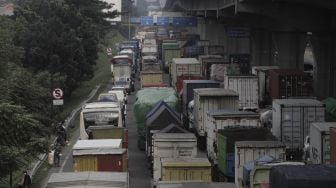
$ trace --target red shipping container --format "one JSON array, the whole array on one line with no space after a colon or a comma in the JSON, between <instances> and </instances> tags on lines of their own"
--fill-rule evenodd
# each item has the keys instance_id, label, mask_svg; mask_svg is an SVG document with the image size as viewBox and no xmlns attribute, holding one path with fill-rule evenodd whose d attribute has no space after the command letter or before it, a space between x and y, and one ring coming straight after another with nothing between
<instances>
[{"instance_id":1,"label":"red shipping container","mask_svg":"<svg viewBox=\"0 0 336 188\"><path fill-rule=\"evenodd\" d=\"M292 97L298 97L311 96L312 94L312 81L303 71L296 69L274 69L269 71L270 77L269 76L270 86L270 91L271 99L284 99Z\"/></svg>"},{"instance_id":2,"label":"red shipping container","mask_svg":"<svg viewBox=\"0 0 336 188\"><path fill-rule=\"evenodd\" d=\"M175 88L178 94L182 89L183 87L183 80L202 80L203 78L204 77L196 76L190 76L185 75L177 77L177 80L175 84Z\"/></svg>"},{"instance_id":3,"label":"red shipping container","mask_svg":"<svg viewBox=\"0 0 336 188\"><path fill-rule=\"evenodd\" d=\"M335 165L336 165L336 128L332 127L330 129L330 164Z\"/></svg>"},{"instance_id":4,"label":"red shipping container","mask_svg":"<svg viewBox=\"0 0 336 188\"><path fill-rule=\"evenodd\" d=\"M127 151L124 149L119 149L119 152L114 153L116 154L97 155L97 170L100 171L108 171L119 172L123 172L127 171Z\"/></svg>"}]
</instances>

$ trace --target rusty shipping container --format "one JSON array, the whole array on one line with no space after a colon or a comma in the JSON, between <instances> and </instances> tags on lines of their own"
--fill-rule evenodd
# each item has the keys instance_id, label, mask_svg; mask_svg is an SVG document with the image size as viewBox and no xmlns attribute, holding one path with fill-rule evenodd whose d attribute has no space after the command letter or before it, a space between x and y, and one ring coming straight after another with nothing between
<instances>
[{"instance_id":1,"label":"rusty shipping container","mask_svg":"<svg viewBox=\"0 0 336 188\"><path fill-rule=\"evenodd\" d=\"M303 71L296 69L273 69L269 71L270 77L270 91L271 99L284 99L292 97L298 97L311 96L312 94L312 82L309 78Z\"/></svg>"},{"instance_id":2,"label":"rusty shipping container","mask_svg":"<svg viewBox=\"0 0 336 188\"><path fill-rule=\"evenodd\" d=\"M332 127L331 129L330 127L330 158L331 158L330 160L330 164L335 165L336 165L336 128Z\"/></svg>"}]
</instances>

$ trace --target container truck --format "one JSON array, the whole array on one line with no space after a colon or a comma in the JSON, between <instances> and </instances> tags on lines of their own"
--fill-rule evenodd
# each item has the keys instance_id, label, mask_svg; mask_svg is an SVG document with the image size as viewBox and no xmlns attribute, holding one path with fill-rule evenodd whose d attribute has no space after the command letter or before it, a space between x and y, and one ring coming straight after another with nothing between
<instances>
[{"instance_id":1,"label":"container truck","mask_svg":"<svg viewBox=\"0 0 336 188\"><path fill-rule=\"evenodd\" d=\"M122 148L122 139L98 139L96 140L78 140L75 144L72 151L73 161L74 161L73 166L74 172L83 171L105 171L124 172L128 171L127 160L127 149Z\"/></svg>"},{"instance_id":2,"label":"container truck","mask_svg":"<svg viewBox=\"0 0 336 188\"><path fill-rule=\"evenodd\" d=\"M336 122L313 122L311 126L310 127L310 134L309 138L310 142L310 159L313 164L330 164L330 156L331 152L330 147L330 128L332 127L336 128Z\"/></svg>"},{"instance_id":3,"label":"container truck","mask_svg":"<svg viewBox=\"0 0 336 188\"><path fill-rule=\"evenodd\" d=\"M217 132L220 130L224 130L228 128L235 127L260 127L259 118L259 114L254 112L223 109L218 110L208 110L205 125L206 136L207 150L207 155L210 160L213 164L217 164L217 152L215 151L215 147L217 144Z\"/></svg>"},{"instance_id":4,"label":"container truck","mask_svg":"<svg viewBox=\"0 0 336 188\"><path fill-rule=\"evenodd\" d=\"M164 158L162 159L161 160L161 169L162 167L161 176L161 180L164 181L196 181L211 182L211 165L207 158Z\"/></svg>"},{"instance_id":5,"label":"container truck","mask_svg":"<svg viewBox=\"0 0 336 188\"><path fill-rule=\"evenodd\" d=\"M138 138L138 147L143 150L145 149L145 132L144 128L145 124L145 118L147 113L153 108L155 104L161 100L162 100L167 104L173 109L178 111L178 99L174 90L175 89L169 88L146 88L139 90L136 95L136 100L134 104L133 109L135 120L137 126Z\"/></svg>"},{"instance_id":6,"label":"container truck","mask_svg":"<svg viewBox=\"0 0 336 188\"><path fill-rule=\"evenodd\" d=\"M226 60L220 55L200 55L198 58L199 61L201 65L202 75L203 76L207 79L210 79L211 67L211 65L216 64L229 64L228 60Z\"/></svg>"},{"instance_id":7,"label":"container truck","mask_svg":"<svg viewBox=\"0 0 336 188\"><path fill-rule=\"evenodd\" d=\"M258 96L259 101L259 105L260 107L264 107L267 105L271 105L270 90L269 71L273 69L279 69L279 67L277 66L253 66L252 69L252 74L257 76L258 78L258 88L259 88L258 92L259 98Z\"/></svg>"},{"instance_id":8,"label":"container truck","mask_svg":"<svg viewBox=\"0 0 336 188\"><path fill-rule=\"evenodd\" d=\"M201 66L199 62L196 58L173 58L172 63L170 75L171 75L171 83L174 87L175 85L178 77L181 76L201 76Z\"/></svg>"},{"instance_id":9,"label":"container truck","mask_svg":"<svg viewBox=\"0 0 336 188\"><path fill-rule=\"evenodd\" d=\"M250 141L248 140L256 141L273 140L277 139L270 133L270 131L265 128L257 127L245 127L239 126L241 127L231 127L221 130L217 130L217 141L214 150L217 156L217 167L220 173L219 174L222 178L219 179L226 179L234 181L235 173L234 167L235 163L235 142L240 141Z\"/></svg>"},{"instance_id":10,"label":"container truck","mask_svg":"<svg viewBox=\"0 0 336 188\"><path fill-rule=\"evenodd\" d=\"M229 109L238 110L238 94L232 90L220 88L202 88L200 89L194 89L194 120L191 126L196 132L198 136L199 142L199 148L204 150L206 146L205 143L205 123L208 110L225 109Z\"/></svg>"},{"instance_id":11,"label":"container truck","mask_svg":"<svg viewBox=\"0 0 336 188\"><path fill-rule=\"evenodd\" d=\"M259 103L258 96L258 78L255 76L232 75L227 75L224 79L224 88L230 89L237 92L239 95L239 109L246 110L255 110L259 108L258 101Z\"/></svg>"},{"instance_id":12,"label":"container truck","mask_svg":"<svg viewBox=\"0 0 336 188\"><path fill-rule=\"evenodd\" d=\"M270 75L270 89L271 99L284 99L292 97L305 97L312 96L312 81L302 70L292 69L273 69L269 71Z\"/></svg>"},{"instance_id":13,"label":"container truck","mask_svg":"<svg viewBox=\"0 0 336 188\"><path fill-rule=\"evenodd\" d=\"M140 67L140 71L145 72L153 72L160 71L161 69L156 56L143 56L142 59Z\"/></svg>"},{"instance_id":14,"label":"container truck","mask_svg":"<svg viewBox=\"0 0 336 188\"><path fill-rule=\"evenodd\" d=\"M163 78L163 72L161 71L158 71L154 72L141 72L140 75L140 88L153 87L161 85L164 83Z\"/></svg>"},{"instance_id":15,"label":"container truck","mask_svg":"<svg viewBox=\"0 0 336 188\"><path fill-rule=\"evenodd\" d=\"M182 118L185 128L189 128L189 124L188 111L188 105L191 100L193 100L194 96L194 89L201 88L219 88L220 83L215 81L209 80L183 80L182 95L182 102L181 106L182 112Z\"/></svg>"},{"instance_id":16,"label":"container truck","mask_svg":"<svg viewBox=\"0 0 336 188\"><path fill-rule=\"evenodd\" d=\"M287 153L288 154L287 159L300 160L302 159L304 144L305 137L309 135L310 126L312 122L325 122L325 105L321 102L317 100L311 99L277 99L273 101L272 110L272 126L271 130L273 134L277 137L277 139L286 145Z\"/></svg>"},{"instance_id":17,"label":"container truck","mask_svg":"<svg viewBox=\"0 0 336 188\"><path fill-rule=\"evenodd\" d=\"M132 79L132 73L133 75L132 68L132 63L130 58L126 55L121 55L117 56L114 56L111 61L111 65L112 79L114 85L123 86L127 91L129 93L131 92L131 88L133 88L134 82Z\"/></svg>"},{"instance_id":18,"label":"container truck","mask_svg":"<svg viewBox=\"0 0 336 188\"><path fill-rule=\"evenodd\" d=\"M278 141L237 141L239 142L235 142L235 183L238 188L243 188L242 182L243 178L243 166L247 163L251 161L253 161L262 157L266 155L270 156L276 160L281 161L285 161L286 159L286 150L285 145Z\"/></svg>"},{"instance_id":19,"label":"container truck","mask_svg":"<svg viewBox=\"0 0 336 188\"><path fill-rule=\"evenodd\" d=\"M170 42L168 43L164 43L163 41L162 46L162 69L165 70L169 70L169 68L173 58L180 58L181 56L181 52L179 44L175 42L175 43Z\"/></svg>"},{"instance_id":20,"label":"container truck","mask_svg":"<svg viewBox=\"0 0 336 188\"><path fill-rule=\"evenodd\" d=\"M120 103L110 102L92 102L94 103L89 103L85 104L80 113L80 139L84 140L89 138L93 136L91 132L89 132L89 128L93 126L107 126L111 125L115 127L123 127L124 123L123 122L122 113L120 105Z\"/></svg>"},{"instance_id":21,"label":"container truck","mask_svg":"<svg viewBox=\"0 0 336 188\"><path fill-rule=\"evenodd\" d=\"M155 133L153 136L153 177L155 184L161 178L162 168L161 161L168 158L183 159L195 158L197 155L197 140L194 134L190 133Z\"/></svg>"}]
</instances>

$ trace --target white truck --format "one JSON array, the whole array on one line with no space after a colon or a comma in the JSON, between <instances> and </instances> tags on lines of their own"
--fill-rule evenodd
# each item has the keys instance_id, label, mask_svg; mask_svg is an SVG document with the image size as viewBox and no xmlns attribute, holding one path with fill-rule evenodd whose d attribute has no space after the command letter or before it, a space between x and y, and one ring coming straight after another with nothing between
<instances>
[{"instance_id":1,"label":"white truck","mask_svg":"<svg viewBox=\"0 0 336 188\"><path fill-rule=\"evenodd\" d=\"M129 56L125 55L117 55L119 56L114 56L111 61L111 68L112 76L112 80L115 86L121 86L125 87L126 90L129 94L134 88L134 82L132 78L132 60Z\"/></svg>"}]
</instances>

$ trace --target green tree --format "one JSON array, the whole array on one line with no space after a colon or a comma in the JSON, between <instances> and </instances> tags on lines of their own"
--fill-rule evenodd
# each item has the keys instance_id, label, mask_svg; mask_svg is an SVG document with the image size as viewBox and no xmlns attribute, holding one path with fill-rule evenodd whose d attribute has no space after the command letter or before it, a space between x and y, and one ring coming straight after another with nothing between
<instances>
[{"instance_id":1,"label":"green tree","mask_svg":"<svg viewBox=\"0 0 336 188\"><path fill-rule=\"evenodd\" d=\"M105 30L109 29L110 25L105 18L114 16L117 14L112 12L103 13L102 10L112 6L98 0L63 0L52 0L48 1L40 0L18 0L18 7L15 11L15 18L20 21L26 26L18 33L16 42L24 47L25 51L23 65L28 68L32 69L34 72L38 72L47 70L52 76L52 85L57 85L65 90L66 96L70 96L72 91L78 86L80 82L93 76L93 69L97 59L99 36L105 34Z\"/></svg>"},{"instance_id":2,"label":"green tree","mask_svg":"<svg viewBox=\"0 0 336 188\"><path fill-rule=\"evenodd\" d=\"M25 110L23 106L15 105L10 102L6 101L0 101L0 127L3 129L0 132L0 169L2 177L9 175L10 177L10 187L12 187L12 175L13 171L17 170L25 164L27 157L37 157L41 153L47 151L48 147L48 143L47 130L43 128L42 124L38 121L29 113Z\"/></svg>"}]
</instances>

